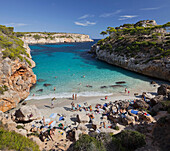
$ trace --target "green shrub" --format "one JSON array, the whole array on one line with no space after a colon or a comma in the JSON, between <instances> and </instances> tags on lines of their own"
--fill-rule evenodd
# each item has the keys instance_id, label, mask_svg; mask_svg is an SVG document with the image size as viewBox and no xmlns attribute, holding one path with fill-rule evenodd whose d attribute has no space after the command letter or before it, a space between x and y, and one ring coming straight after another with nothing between
<instances>
[{"instance_id":1,"label":"green shrub","mask_svg":"<svg viewBox=\"0 0 170 151\"><path fill-rule=\"evenodd\" d=\"M123 131L115 136L113 136L113 143L118 147L118 151L126 150L127 151L132 151L145 145L146 144L145 139L145 135L142 134L136 131L128 130L124 130L126 131Z\"/></svg>"},{"instance_id":2,"label":"green shrub","mask_svg":"<svg viewBox=\"0 0 170 151\"><path fill-rule=\"evenodd\" d=\"M78 141L75 142L73 149L75 151L105 151L105 149L102 142L101 142L97 140L95 140L97 139L88 135L81 135Z\"/></svg>"},{"instance_id":3,"label":"green shrub","mask_svg":"<svg viewBox=\"0 0 170 151\"><path fill-rule=\"evenodd\" d=\"M8 87L5 85L1 86L0 87L0 94L4 94L5 91L8 91Z\"/></svg>"},{"instance_id":4,"label":"green shrub","mask_svg":"<svg viewBox=\"0 0 170 151\"><path fill-rule=\"evenodd\" d=\"M29 147L29 150L35 151L39 151L39 149L38 145L34 142L23 136L17 133L12 131L12 132L7 131L2 128L0 128L0 149L5 150L3 149L8 150L13 150L24 151L28 149Z\"/></svg>"},{"instance_id":5,"label":"green shrub","mask_svg":"<svg viewBox=\"0 0 170 151\"><path fill-rule=\"evenodd\" d=\"M17 125L16 128L19 129L26 129L21 125Z\"/></svg>"},{"instance_id":6,"label":"green shrub","mask_svg":"<svg viewBox=\"0 0 170 151\"><path fill-rule=\"evenodd\" d=\"M24 60L30 65L28 66L32 66L31 62L26 58L24 56Z\"/></svg>"},{"instance_id":7,"label":"green shrub","mask_svg":"<svg viewBox=\"0 0 170 151\"><path fill-rule=\"evenodd\" d=\"M37 34L33 36L35 40L40 40L38 39L43 38L39 35Z\"/></svg>"}]
</instances>

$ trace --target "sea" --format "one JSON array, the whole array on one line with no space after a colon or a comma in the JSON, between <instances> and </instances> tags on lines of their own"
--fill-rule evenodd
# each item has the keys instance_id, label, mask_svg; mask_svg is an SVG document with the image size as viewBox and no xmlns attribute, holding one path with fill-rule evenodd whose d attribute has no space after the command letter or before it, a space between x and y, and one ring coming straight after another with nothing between
<instances>
[{"instance_id":1,"label":"sea","mask_svg":"<svg viewBox=\"0 0 170 151\"><path fill-rule=\"evenodd\" d=\"M111 95L115 93L119 93L124 92L126 87L129 91L132 89L142 89L154 87L150 83L153 79L149 77L138 74L103 62L95 58L90 54L88 52L93 44L94 44L98 41L97 39L93 42L71 43L45 44L28 45L30 46L32 58L35 62L36 66L33 70L37 77L37 83L31 89L30 94L27 100L32 99L37 99L54 98L52 97L61 98L65 98L70 97L75 93L79 96L98 96ZM124 81L124 83L116 84L116 82L121 82L119 81ZM49 86L44 86L44 84L49 84ZM161 82L158 80L156 81L159 83Z\"/></svg>"}]
</instances>

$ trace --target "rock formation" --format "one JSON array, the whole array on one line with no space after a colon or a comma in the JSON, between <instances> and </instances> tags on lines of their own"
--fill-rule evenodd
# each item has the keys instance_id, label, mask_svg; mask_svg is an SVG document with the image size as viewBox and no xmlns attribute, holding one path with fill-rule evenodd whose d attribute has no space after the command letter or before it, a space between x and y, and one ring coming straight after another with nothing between
<instances>
[{"instance_id":1,"label":"rock formation","mask_svg":"<svg viewBox=\"0 0 170 151\"><path fill-rule=\"evenodd\" d=\"M129 70L149 76L165 80L170 81L170 53L169 36L170 34L167 32L165 27L170 26L169 23L162 25L157 25L155 21L141 21L135 24L125 24L122 26L114 28L109 26L107 30L110 36L109 36L104 39L100 40L97 44L93 45L90 52L96 54L98 59L106 62L123 68Z\"/></svg>"},{"instance_id":2,"label":"rock formation","mask_svg":"<svg viewBox=\"0 0 170 151\"><path fill-rule=\"evenodd\" d=\"M51 32L50 36L48 33L30 33L26 34L23 34L25 35L21 38L25 43L30 44L36 44L53 43L61 43L78 42L92 42L93 40L89 38L89 35L80 34L76 34L60 33L56 33L52 34Z\"/></svg>"},{"instance_id":3,"label":"rock formation","mask_svg":"<svg viewBox=\"0 0 170 151\"><path fill-rule=\"evenodd\" d=\"M24 61L22 62L18 59L12 60L9 58L2 59L2 50L0 50L0 84L6 87L6 91L5 89L0 96L0 110L4 112L16 107L19 102L27 98L30 93L29 94L30 88L31 86L36 83L36 76L33 72L31 68L28 63ZM35 62L34 64L31 64L34 66Z\"/></svg>"}]
</instances>

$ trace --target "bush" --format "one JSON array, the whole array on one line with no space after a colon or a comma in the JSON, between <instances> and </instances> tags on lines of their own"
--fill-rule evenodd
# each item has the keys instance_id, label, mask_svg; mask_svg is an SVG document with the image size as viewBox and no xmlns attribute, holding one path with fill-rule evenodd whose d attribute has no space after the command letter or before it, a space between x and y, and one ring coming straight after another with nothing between
<instances>
[{"instance_id":1,"label":"bush","mask_svg":"<svg viewBox=\"0 0 170 151\"><path fill-rule=\"evenodd\" d=\"M8 91L8 87L5 85L1 86L0 87L0 94L4 94L5 91Z\"/></svg>"},{"instance_id":2,"label":"bush","mask_svg":"<svg viewBox=\"0 0 170 151\"><path fill-rule=\"evenodd\" d=\"M142 134L136 131L128 130L124 130L126 131L123 131L117 135L115 136L113 136L113 140L114 144L118 147L118 151L119 150L122 151L120 150L132 151L145 145L146 144L145 139L145 135Z\"/></svg>"},{"instance_id":3,"label":"bush","mask_svg":"<svg viewBox=\"0 0 170 151\"><path fill-rule=\"evenodd\" d=\"M35 151L39 151L39 149L38 145L34 142L23 136L15 132L10 132L6 130L5 130L2 128L0 128L0 149L14 150L23 151L27 150L29 147L29 150Z\"/></svg>"},{"instance_id":4,"label":"bush","mask_svg":"<svg viewBox=\"0 0 170 151\"><path fill-rule=\"evenodd\" d=\"M33 36L34 38L34 39L38 40L42 37L41 36L37 34Z\"/></svg>"},{"instance_id":5,"label":"bush","mask_svg":"<svg viewBox=\"0 0 170 151\"><path fill-rule=\"evenodd\" d=\"M99 141L95 138L88 135L81 135L78 141L76 141L72 149L69 150L80 151L104 151L106 150L102 142Z\"/></svg>"}]
</instances>

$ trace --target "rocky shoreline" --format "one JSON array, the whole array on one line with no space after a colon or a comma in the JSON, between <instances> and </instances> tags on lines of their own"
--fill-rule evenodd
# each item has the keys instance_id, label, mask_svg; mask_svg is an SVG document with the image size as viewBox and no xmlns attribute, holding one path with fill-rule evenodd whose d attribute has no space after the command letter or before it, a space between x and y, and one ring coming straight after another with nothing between
<instances>
[{"instance_id":1,"label":"rocky shoreline","mask_svg":"<svg viewBox=\"0 0 170 151\"><path fill-rule=\"evenodd\" d=\"M125 24L118 27L108 27L106 31L101 32L101 34L109 34L109 36L105 38L100 40L95 44L91 48L90 53L95 54L98 59L106 62L110 64L118 66L122 68L142 74L148 76L168 81L170 81L170 44L169 46L170 33L165 28L170 26L170 22L163 25L157 25L155 20L144 20L138 22L135 24Z\"/></svg>"},{"instance_id":2,"label":"rocky shoreline","mask_svg":"<svg viewBox=\"0 0 170 151\"><path fill-rule=\"evenodd\" d=\"M145 63L147 64L143 64L141 63L137 64L135 63L140 61L139 60L134 58L128 58L125 56L119 55L115 53L110 54L110 52L108 51L104 51L100 50L100 47L95 44L95 46L94 44L89 52L90 53L95 54L96 58L100 60L108 63L125 69L142 74L148 76L155 78L161 79L163 80L170 81L170 58L158 60L155 60L151 62ZM143 61L145 61L144 59Z\"/></svg>"}]
</instances>

